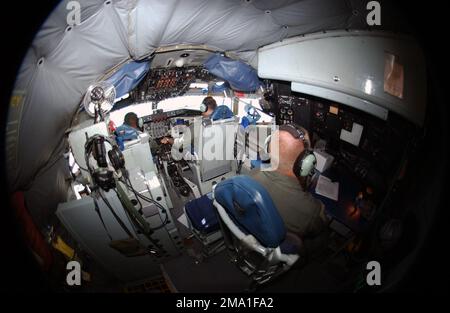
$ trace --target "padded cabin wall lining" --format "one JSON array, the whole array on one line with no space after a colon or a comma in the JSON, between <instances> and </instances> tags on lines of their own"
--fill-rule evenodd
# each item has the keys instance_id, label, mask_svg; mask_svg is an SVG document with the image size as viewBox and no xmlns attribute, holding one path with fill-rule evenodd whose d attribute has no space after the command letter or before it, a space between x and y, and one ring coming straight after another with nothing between
<instances>
[{"instance_id":1,"label":"padded cabin wall lining","mask_svg":"<svg viewBox=\"0 0 450 313\"><path fill-rule=\"evenodd\" d=\"M353 27L358 27L358 19L353 18L352 7L347 0L284 0L280 1L252 0L114 0L108 5L102 0L81 0L81 23L67 31L67 3L71 0L64 0L52 12L35 37L18 74L15 90L23 91L26 95L20 119L20 134L16 141L11 141L18 159L7 167L11 191L27 188L34 190L40 188L50 193L58 188L60 181L51 179L58 171L46 170L49 160L55 160L63 151L61 141L88 86L118 64L128 59L139 59L148 55L161 46L177 44L203 44L233 53L256 68L257 61L256 48L288 37L316 30L346 28L350 22ZM57 206L56 199L42 192L36 192L27 205L39 208ZM39 177L48 177L47 181L52 187L39 187ZM43 64L37 64L42 57ZM61 167L64 162L57 162Z\"/></svg>"}]
</instances>

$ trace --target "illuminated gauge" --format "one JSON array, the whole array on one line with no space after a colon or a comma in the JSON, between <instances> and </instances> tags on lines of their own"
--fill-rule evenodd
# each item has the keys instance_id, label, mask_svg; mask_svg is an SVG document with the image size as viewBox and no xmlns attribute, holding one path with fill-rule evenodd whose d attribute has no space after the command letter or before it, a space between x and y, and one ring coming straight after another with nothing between
<instances>
[{"instance_id":1,"label":"illuminated gauge","mask_svg":"<svg viewBox=\"0 0 450 313\"><path fill-rule=\"evenodd\" d=\"M281 108L280 111L280 113L285 114L286 112L285 108Z\"/></svg>"},{"instance_id":2,"label":"illuminated gauge","mask_svg":"<svg viewBox=\"0 0 450 313\"><path fill-rule=\"evenodd\" d=\"M293 116L293 110L291 109L290 108L287 112L287 114L291 116L292 114Z\"/></svg>"}]
</instances>

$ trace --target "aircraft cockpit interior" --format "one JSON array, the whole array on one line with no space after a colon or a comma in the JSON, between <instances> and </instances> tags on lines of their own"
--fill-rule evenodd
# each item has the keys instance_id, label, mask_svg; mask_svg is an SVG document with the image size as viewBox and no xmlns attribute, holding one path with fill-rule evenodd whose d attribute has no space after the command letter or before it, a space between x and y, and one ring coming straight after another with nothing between
<instances>
[{"instance_id":1,"label":"aircraft cockpit interior","mask_svg":"<svg viewBox=\"0 0 450 313\"><path fill-rule=\"evenodd\" d=\"M348 252L350 245L356 254L363 234L367 233L383 212L401 177L407 157L420 137L420 128L397 112L358 99L341 101L341 97L315 91L311 94L290 82L278 79L262 79L258 72L245 63L220 53L195 47L176 48L154 53L148 60L126 63L101 81L89 86L78 115L90 118L71 127L68 137L73 173L72 192L67 201L59 204L55 215L81 248L119 280L128 283L163 274L171 283L172 290L187 291L211 290L209 284L217 285L218 290L243 291L249 288L265 288L269 282L296 264L307 263L306 259L332 259ZM314 257L305 255L292 248L286 252L281 247L286 238L285 230L271 238L264 229L254 229L260 237L247 238L253 222L243 219L241 229L238 218L245 218L245 211L253 209L237 188L254 184L247 174L268 165L264 149L268 139L281 125L299 125L309 133L315 164L308 174L308 191L324 205L328 220L327 242ZM230 257L237 264L227 263L231 274L222 269L228 278L236 275L234 286L220 285L220 279L211 283L208 273L216 271L218 265L211 265L210 260L217 259L226 263ZM228 192L233 203L240 201L250 206L238 214L225 208ZM135 128L119 126L125 113L138 111ZM205 117L204 100L211 96L217 104L211 116ZM261 217L259 223L277 230L279 219ZM367 80L365 88L373 88L375 93L381 82ZM295 238L289 245L294 246L303 239ZM259 57L264 63L265 53L261 51ZM270 71L262 63L258 69ZM344 262L341 270L349 270ZM216 158L215 151L224 154ZM262 243L272 241L268 247ZM263 206L259 210L271 210ZM378 57L385 58L384 52Z\"/></svg>"},{"instance_id":2,"label":"aircraft cockpit interior","mask_svg":"<svg viewBox=\"0 0 450 313\"><path fill-rule=\"evenodd\" d=\"M383 263L383 275L394 274L397 259L407 255L411 242L404 242L415 229L408 219L411 213L403 202L410 189L428 121L425 59L419 43L407 36L380 30L351 30L343 28L288 36L258 44L254 51L220 49L217 45L170 39L138 57L118 58L113 67L109 66L87 84L73 85L78 102L71 112L68 108L61 119L68 125L54 149L62 153L47 165L64 169L64 175L51 177L63 191L58 198L51 198L56 207L36 225L53 255L53 263L64 263L64 270L56 276L57 285L66 290L78 279L65 274L73 268L63 262L80 266L81 290L131 292L305 292L316 291L355 292L373 290L366 282L367 266L374 260ZM134 36L127 37L130 51L140 51L133 44ZM9 120L19 119L22 113L12 110ZM83 22L65 35L74 36ZM68 70L68 77L78 72L75 67ZM43 265L49 258L38 254Z\"/></svg>"}]
</instances>

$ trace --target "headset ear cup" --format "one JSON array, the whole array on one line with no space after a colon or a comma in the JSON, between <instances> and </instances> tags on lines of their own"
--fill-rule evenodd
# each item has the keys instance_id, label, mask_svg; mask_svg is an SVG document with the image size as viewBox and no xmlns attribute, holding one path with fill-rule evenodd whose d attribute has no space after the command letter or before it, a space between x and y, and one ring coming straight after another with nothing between
<instances>
[{"instance_id":1,"label":"headset ear cup","mask_svg":"<svg viewBox=\"0 0 450 313\"><path fill-rule=\"evenodd\" d=\"M294 174L298 177L305 177L309 175L312 171L314 168L316 164L316 159L314 153L313 153L309 151L305 150L298 156L294 164L293 169Z\"/></svg>"},{"instance_id":2,"label":"headset ear cup","mask_svg":"<svg viewBox=\"0 0 450 313\"><path fill-rule=\"evenodd\" d=\"M304 156L301 163L300 174L301 177L303 177L307 176L311 173L314 168L316 164L316 158L313 152L307 152Z\"/></svg>"},{"instance_id":3,"label":"headset ear cup","mask_svg":"<svg viewBox=\"0 0 450 313\"><path fill-rule=\"evenodd\" d=\"M113 167L113 168L117 171L125 166L125 162L123 154L117 146L113 146L113 148L108 152L108 156Z\"/></svg>"},{"instance_id":4,"label":"headset ear cup","mask_svg":"<svg viewBox=\"0 0 450 313\"><path fill-rule=\"evenodd\" d=\"M143 126L143 120L144 119L140 118L138 120L138 126L141 130Z\"/></svg>"},{"instance_id":5,"label":"headset ear cup","mask_svg":"<svg viewBox=\"0 0 450 313\"><path fill-rule=\"evenodd\" d=\"M203 102L200 106L200 111L203 113L207 111L207 107Z\"/></svg>"}]
</instances>

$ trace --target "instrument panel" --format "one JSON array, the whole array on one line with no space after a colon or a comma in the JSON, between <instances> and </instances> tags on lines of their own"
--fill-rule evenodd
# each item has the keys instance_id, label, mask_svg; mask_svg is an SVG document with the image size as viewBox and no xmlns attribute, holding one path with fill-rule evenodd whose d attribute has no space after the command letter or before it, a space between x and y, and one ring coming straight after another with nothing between
<instances>
[{"instance_id":1,"label":"instrument panel","mask_svg":"<svg viewBox=\"0 0 450 313\"><path fill-rule=\"evenodd\" d=\"M168 98L181 96L189 90L190 84L197 80L208 81L214 80L215 76L211 75L206 69L201 66L193 66L191 67L161 68L152 69L143 80L131 93L132 99L136 102L140 102L153 101L158 102Z\"/></svg>"},{"instance_id":2,"label":"instrument panel","mask_svg":"<svg viewBox=\"0 0 450 313\"><path fill-rule=\"evenodd\" d=\"M295 123L301 125L307 129L311 128L310 127L310 101L306 98L289 96L285 95L280 95L278 98L278 109L279 107L278 124L280 125L284 124Z\"/></svg>"},{"instance_id":3,"label":"instrument panel","mask_svg":"<svg viewBox=\"0 0 450 313\"><path fill-rule=\"evenodd\" d=\"M164 121L160 121L147 124L144 127L145 131L149 134L151 138L161 138L168 135L170 130L169 122L166 120L162 120Z\"/></svg>"},{"instance_id":4,"label":"instrument panel","mask_svg":"<svg viewBox=\"0 0 450 313\"><path fill-rule=\"evenodd\" d=\"M192 116L197 116L201 115L201 112L196 110L180 109L177 110L169 111L168 112L158 111L153 114L142 117L144 125L145 124L155 122L162 121L176 117L180 117L183 116L187 117Z\"/></svg>"},{"instance_id":5,"label":"instrument panel","mask_svg":"<svg viewBox=\"0 0 450 313\"><path fill-rule=\"evenodd\" d=\"M176 117L192 117L200 115L201 113L200 111L184 109L174 110L175 111L164 112L160 111L153 114L142 117L145 131L149 134L151 138L155 139L164 137L170 135L172 125L171 124ZM179 119L175 122L180 123L180 122L184 123L187 122L183 119Z\"/></svg>"},{"instance_id":6,"label":"instrument panel","mask_svg":"<svg viewBox=\"0 0 450 313\"><path fill-rule=\"evenodd\" d=\"M326 141L326 150L335 157L336 163L342 165L362 181L382 190L394 174L409 143L413 140L417 130L414 125L392 112L385 121L361 111L345 105L324 99L303 94L291 92L289 85L282 82L274 82L274 96L272 102L278 125L295 123L307 129L310 133L313 147L319 140Z\"/></svg>"}]
</instances>

